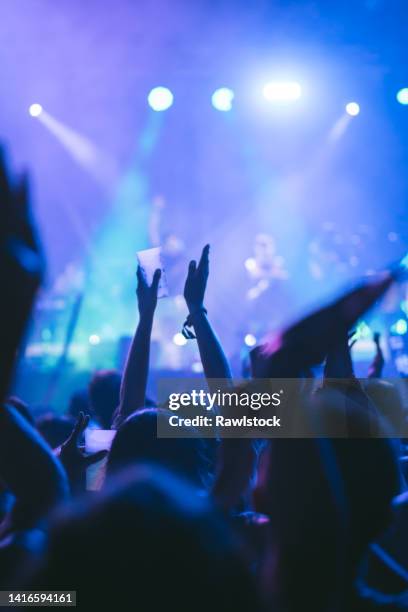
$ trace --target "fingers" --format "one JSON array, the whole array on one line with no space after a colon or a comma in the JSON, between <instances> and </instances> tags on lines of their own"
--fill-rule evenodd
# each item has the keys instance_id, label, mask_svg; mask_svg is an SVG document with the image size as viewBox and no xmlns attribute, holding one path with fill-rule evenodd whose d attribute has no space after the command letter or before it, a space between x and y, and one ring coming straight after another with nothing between
<instances>
[{"instance_id":1,"label":"fingers","mask_svg":"<svg viewBox=\"0 0 408 612\"><path fill-rule=\"evenodd\" d=\"M188 273L188 277L190 277L194 275L196 271L197 267L196 261L195 260L191 260L189 264Z\"/></svg>"},{"instance_id":2,"label":"fingers","mask_svg":"<svg viewBox=\"0 0 408 612\"><path fill-rule=\"evenodd\" d=\"M88 467L100 461L106 457L108 453L108 450L100 450L90 455L85 458L85 463L86 467Z\"/></svg>"},{"instance_id":3,"label":"fingers","mask_svg":"<svg viewBox=\"0 0 408 612\"><path fill-rule=\"evenodd\" d=\"M209 268L209 255L210 245L208 244L203 248L198 267L198 270L202 273L207 273Z\"/></svg>"},{"instance_id":4,"label":"fingers","mask_svg":"<svg viewBox=\"0 0 408 612\"><path fill-rule=\"evenodd\" d=\"M147 282L145 272L143 268L139 265L138 265L137 269L137 273L138 287L145 287L147 286Z\"/></svg>"},{"instance_id":5,"label":"fingers","mask_svg":"<svg viewBox=\"0 0 408 612\"><path fill-rule=\"evenodd\" d=\"M69 443L73 443L77 444L80 436L87 427L90 419L89 415L85 416L83 412L80 412L76 423L72 432L67 441Z\"/></svg>"}]
</instances>

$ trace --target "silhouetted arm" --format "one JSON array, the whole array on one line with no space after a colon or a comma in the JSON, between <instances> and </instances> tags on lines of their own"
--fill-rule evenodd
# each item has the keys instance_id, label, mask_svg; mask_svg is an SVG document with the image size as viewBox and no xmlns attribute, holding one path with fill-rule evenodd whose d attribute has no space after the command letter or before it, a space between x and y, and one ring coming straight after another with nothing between
<instances>
[{"instance_id":1,"label":"silhouetted arm","mask_svg":"<svg viewBox=\"0 0 408 612\"><path fill-rule=\"evenodd\" d=\"M368 374L368 378L381 378L385 362L383 353L382 349L380 345L380 333L375 333L373 338L376 348L376 353L372 362L369 367Z\"/></svg>"},{"instance_id":2,"label":"silhouetted arm","mask_svg":"<svg viewBox=\"0 0 408 612\"><path fill-rule=\"evenodd\" d=\"M209 321L204 305L204 300L209 272L209 245L206 245L203 250L201 256L198 266L194 260L190 262L184 289L184 295L189 312L188 323L193 326L196 337L204 372L207 380L216 379L230 380L232 376L229 363L219 340Z\"/></svg>"},{"instance_id":3,"label":"silhouetted arm","mask_svg":"<svg viewBox=\"0 0 408 612\"><path fill-rule=\"evenodd\" d=\"M139 266L137 272L138 283L137 292L139 315L139 321L128 355L122 381L120 393L120 405L113 420L116 427L134 411L141 408L145 405L147 384L149 368L150 346L154 314L157 303L157 295L161 271L156 269L150 288L147 284L143 270Z\"/></svg>"}]
</instances>

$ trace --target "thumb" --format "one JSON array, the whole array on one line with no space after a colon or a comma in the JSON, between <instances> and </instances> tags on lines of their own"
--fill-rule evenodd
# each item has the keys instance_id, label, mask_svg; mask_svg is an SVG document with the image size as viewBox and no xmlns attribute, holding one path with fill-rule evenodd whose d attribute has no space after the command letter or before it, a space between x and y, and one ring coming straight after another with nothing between
<instances>
[{"instance_id":1,"label":"thumb","mask_svg":"<svg viewBox=\"0 0 408 612\"><path fill-rule=\"evenodd\" d=\"M154 273L151 287L154 291L156 293L158 289L159 283L161 276L161 269L156 269Z\"/></svg>"}]
</instances>

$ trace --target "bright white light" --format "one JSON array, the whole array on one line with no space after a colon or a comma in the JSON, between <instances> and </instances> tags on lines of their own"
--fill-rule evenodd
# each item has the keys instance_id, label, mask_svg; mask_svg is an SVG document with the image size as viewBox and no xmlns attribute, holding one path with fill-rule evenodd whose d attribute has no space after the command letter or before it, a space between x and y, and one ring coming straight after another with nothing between
<instances>
[{"instance_id":1,"label":"bright white light","mask_svg":"<svg viewBox=\"0 0 408 612\"><path fill-rule=\"evenodd\" d=\"M212 104L214 108L220 111L225 112L232 110L232 104L234 97L234 93L231 89L223 87L218 89L213 93L212 98Z\"/></svg>"},{"instance_id":2,"label":"bright white light","mask_svg":"<svg viewBox=\"0 0 408 612\"><path fill-rule=\"evenodd\" d=\"M255 346L257 341L255 336L254 335L249 333L248 335L247 333L244 339L245 344L249 347L251 347Z\"/></svg>"},{"instance_id":3,"label":"bright white light","mask_svg":"<svg viewBox=\"0 0 408 612\"><path fill-rule=\"evenodd\" d=\"M91 334L89 337L89 343L92 345L96 345L100 344L100 337L96 334Z\"/></svg>"},{"instance_id":4,"label":"bright white light","mask_svg":"<svg viewBox=\"0 0 408 612\"><path fill-rule=\"evenodd\" d=\"M408 105L408 88L402 88L404 89L399 90L396 96L399 103L403 105Z\"/></svg>"},{"instance_id":5,"label":"bright white light","mask_svg":"<svg viewBox=\"0 0 408 612\"><path fill-rule=\"evenodd\" d=\"M154 87L150 92L148 96L148 102L150 106L153 110L158 112L166 110L172 106L173 102L173 94L168 88L164 87Z\"/></svg>"},{"instance_id":6,"label":"bright white light","mask_svg":"<svg viewBox=\"0 0 408 612\"><path fill-rule=\"evenodd\" d=\"M294 101L300 98L302 92L300 84L297 82L269 82L264 86L263 90L263 94L266 100L273 102L289 102Z\"/></svg>"},{"instance_id":7,"label":"bright white light","mask_svg":"<svg viewBox=\"0 0 408 612\"><path fill-rule=\"evenodd\" d=\"M33 103L35 104L31 104L29 108L29 114L33 117L37 117L42 113L43 109L41 105L37 103Z\"/></svg>"},{"instance_id":8,"label":"bright white light","mask_svg":"<svg viewBox=\"0 0 408 612\"><path fill-rule=\"evenodd\" d=\"M184 337L182 333L178 332L173 337L173 342L178 346L183 346L187 343L187 339Z\"/></svg>"},{"instance_id":9,"label":"bright white light","mask_svg":"<svg viewBox=\"0 0 408 612\"><path fill-rule=\"evenodd\" d=\"M357 116L360 112L360 107L358 103L354 102L351 102L347 104L345 108L346 112L351 116Z\"/></svg>"},{"instance_id":10,"label":"bright white light","mask_svg":"<svg viewBox=\"0 0 408 612\"><path fill-rule=\"evenodd\" d=\"M256 258L250 257L245 260L245 267L248 271L252 271L256 270L257 266L257 263L255 259Z\"/></svg>"}]
</instances>

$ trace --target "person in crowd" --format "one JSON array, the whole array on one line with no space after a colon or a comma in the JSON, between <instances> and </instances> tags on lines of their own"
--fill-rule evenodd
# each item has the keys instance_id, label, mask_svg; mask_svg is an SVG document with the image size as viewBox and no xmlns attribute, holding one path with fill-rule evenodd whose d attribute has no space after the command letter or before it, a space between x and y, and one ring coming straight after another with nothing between
<instances>
[{"instance_id":1,"label":"person in crowd","mask_svg":"<svg viewBox=\"0 0 408 612\"><path fill-rule=\"evenodd\" d=\"M78 594L78 606L80 610L103 609L129 609L183 611L205 611L234 612L238 610L253 612L261 609L253 581L240 554L239 548L228 526L203 497L197 496L196 490L164 469L141 463L136 468L120 473L103 492L93 499L80 499L69 507L64 507L53 521L49 546L40 566L31 575L25 578L25 586L31 590L76 590Z\"/></svg>"},{"instance_id":2,"label":"person in crowd","mask_svg":"<svg viewBox=\"0 0 408 612\"><path fill-rule=\"evenodd\" d=\"M121 383L121 374L115 370L98 370L93 375L89 384L89 399L91 409L98 423L102 429L110 429L112 424L113 415L119 403Z\"/></svg>"},{"instance_id":3,"label":"person in crowd","mask_svg":"<svg viewBox=\"0 0 408 612\"><path fill-rule=\"evenodd\" d=\"M55 449L61 445L69 436L76 421L71 417L55 414L55 412L49 411L37 419L36 424L36 428L52 449Z\"/></svg>"}]
</instances>

